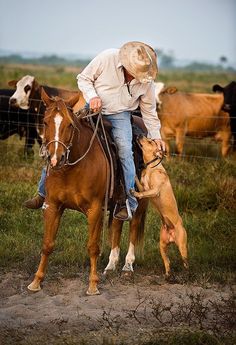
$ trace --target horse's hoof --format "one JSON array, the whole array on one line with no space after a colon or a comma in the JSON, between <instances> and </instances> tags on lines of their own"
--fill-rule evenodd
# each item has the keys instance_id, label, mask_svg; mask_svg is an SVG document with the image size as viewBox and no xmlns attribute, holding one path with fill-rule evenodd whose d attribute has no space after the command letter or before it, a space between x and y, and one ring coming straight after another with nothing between
<instances>
[{"instance_id":1,"label":"horse's hoof","mask_svg":"<svg viewBox=\"0 0 236 345\"><path fill-rule=\"evenodd\" d=\"M179 282L178 281L174 274L172 272L171 274L165 275L165 279L167 283L171 284L175 284Z\"/></svg>"},{"instance_id":2,"label":"horse's hoof","mask_svg":"<svg viewBox=\"0 0 236 345\"><path fill-rule=\"evenodd\" d=\"M41 289L40 285L37 285L37 287L34 283L33 285L33 281L30 285L29 284L27 288L29 288L27 289L33 292L37 292L41 290Z\"/></svg>"},{"instance_id":3,"label":"horse's hoof","mask_svg":"<svg viewBox=\"0 0 236 345\"><path fill-rule=\"evenodd\" d=\"M122 271L122 273L126 273L130 274L131 273L132 274L134 272L133 267L131 263L127 263L123 266Z\"/></svg>"},{"instance_id":4,"label":"horse's hoof","mask_svg":"<svg viewBox=\"0 0 236 345\"><path fill-rule=\"evenodd\" d=\"M121 276L128 277L132 277L134 273L133 271L124 271L122 270L121 274L123 275Z\"/></svg>"},{"instance_id":5,"label":"horse's hoof","mask_svg":"<svg viewBox=\"0 0 236 345\"><path fill-rule=\"evenodd\" d=\"M103 272L103 276L104 276L108 275L111 271L112 270L105 269Z\"/></svg>"},{"instance_id":6,"label":"horse's hoof","mask_svg":"<svg viewBox=\"0 0 236 345\"><path fill-rule=\"evenodd\" d=\"M97 288L94 290L88 289L86 293L86 295L91 296L96 295L100 295L100 293L98 289Z\"/></svg>"},{"instance_id":7,"label":"horse's hoof","mask_svg":"<svg viewBox=\"0 0 236 345\"><path fill-rule=\"evenodd\" d=\"M116 273L116 269L106 269L103 271L103 275L104 277L108 276L112 276Z\"/></svg>"}]
</instances>

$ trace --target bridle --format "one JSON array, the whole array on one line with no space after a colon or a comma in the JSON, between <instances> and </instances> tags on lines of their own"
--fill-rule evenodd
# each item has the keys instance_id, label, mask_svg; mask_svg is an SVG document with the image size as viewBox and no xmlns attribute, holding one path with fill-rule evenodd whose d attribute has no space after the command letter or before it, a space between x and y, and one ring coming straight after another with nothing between
<instances>
[{"instance_id":1,"label":"bridle","mask_svg":"<svg viewBox=\"0 0 236 345\"><path fill-rule=\"evenodd\" d=\"M52 140L47 143L42 143L39 153L40 157L44 158L45 160L49 160L50 155L48 149L49 145L53 143L57 143L61 145L65 148L65 160L63 165L68 165L69 163L69 158L70 150L74 136L75 128L78 130L78 128L74 126L73 125L73 130L69 144L67 145L63 142L60 140Z\"/></svg>"},{"instance_id":2,"label":"bridle","mask_svg":"<svg viewBox=\"0 0 236 345\"><path fill-rule=\"evenodd\" d=\"M47 143L43 142L40 148L39 155L46 160L49 161L50 155L48 149L49 145L53 143L57 143L61 145L65 148L65 158L57 167L53 167L51 166L49 167L55 169L59 169L65 166L72 166L76 164L82 160L87 155L91 148L98 131L98 129L99 123L101 119L101 112L97 112L97 113L90 114L83 116L83 112L77 117L78 119L85 118L92 116L98 115L97 122L92 136L88 147L84 154L73 162L69 162L69 157L75 132L75 130L77 130L80 137L80 132L79 128L75 125L74 121L72 121L73 129L70 139L69 143L67 146L63 141L59 140L52 140ZM60 107L57 105L46 109L48 110L57 108L60 112ZM67 110L71 110L73 113L73 109L66 106L65 102L63 101L64 106ZM51 115L49 113L48 117ZM74 114L77 115L78 113Z\"/></svg>"}]
</instances>

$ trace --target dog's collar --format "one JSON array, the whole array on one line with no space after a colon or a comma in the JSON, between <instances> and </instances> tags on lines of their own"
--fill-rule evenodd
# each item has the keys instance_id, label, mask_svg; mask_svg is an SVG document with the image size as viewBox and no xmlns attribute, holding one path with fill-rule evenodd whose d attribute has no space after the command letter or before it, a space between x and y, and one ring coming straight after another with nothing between
<instances>
[{"instance_id":1,"label":"dog's collar","mask_svg":"<svg viewBox=\"0 0 236 345\"><path fill-rule=\"evenodd\" d=\"M152 160L146 163L143 163L143 167L146 169L149 165L157 161L158 160L159 160L158 163L151 167L152 168L156 167L157 166L162 162L163 158L163 155L162 157L158 156L159 157L156 157Z\"/></svg>"}]
</instances>

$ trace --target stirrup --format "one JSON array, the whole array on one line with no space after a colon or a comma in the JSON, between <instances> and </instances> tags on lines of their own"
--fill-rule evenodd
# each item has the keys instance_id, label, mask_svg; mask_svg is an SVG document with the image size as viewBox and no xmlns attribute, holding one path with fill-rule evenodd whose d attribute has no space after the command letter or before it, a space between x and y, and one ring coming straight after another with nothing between
<instances>
[{"instance_id":1,"label":"stirrup","mask_svg":"<svg viewBox=\"0 0 236 345\"><path fill-rule=\"evenodd\" d=\"M119 203L116 203L113 213L113 218L117 219L118 220L128 221L132 219L132 213L129 203L127 198L124 205L120 205ZM121 210L125 210L124 215L119 216L119 213L123 211ZM126 215L125 213L126 211Z\"/></svg>"}]
</instances>

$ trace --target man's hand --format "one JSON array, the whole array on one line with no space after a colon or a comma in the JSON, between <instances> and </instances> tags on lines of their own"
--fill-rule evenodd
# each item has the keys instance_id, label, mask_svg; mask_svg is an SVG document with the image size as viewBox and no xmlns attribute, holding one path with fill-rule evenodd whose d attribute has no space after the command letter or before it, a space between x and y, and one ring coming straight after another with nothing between
<instances>
[{"instance_id":1,"label":"man's hand","mask_svg":"<svg viewBox=\"0 0 236 345\"><path fill-rule=\"evenodd\" d=\"M161 139L154 139L155 142L157 146L157 151L161 151L165 152L166 151L166 147L165 142Z\"/></svg>"},{"instance_id":2,"label":"man's hand","mask_svg":"<svg viewBox=\"0 0 236 345\"><path fill-rule=\"evenodd\" d=\"M90 100L89 105L90 109L94 112L96 112L100 110L102 106L102 102L100 97L94 97Z\"/></svg>"}]
</instances>

